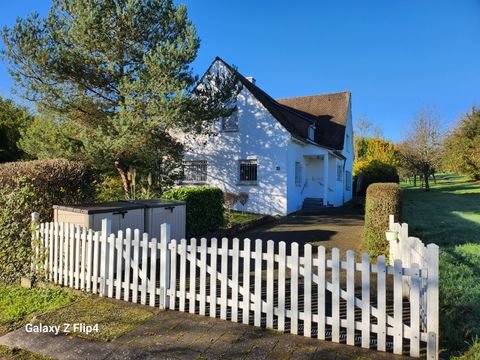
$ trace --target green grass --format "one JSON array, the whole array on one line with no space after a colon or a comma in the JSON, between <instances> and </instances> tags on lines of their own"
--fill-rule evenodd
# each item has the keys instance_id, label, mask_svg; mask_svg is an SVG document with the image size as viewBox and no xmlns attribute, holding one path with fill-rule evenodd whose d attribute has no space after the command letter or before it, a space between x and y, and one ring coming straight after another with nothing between
<instances>
[{"instance_id":1,"label":"green grass","mask_svg":"<svg viewBox=\"0 0 480 360\"><path fill-rule=\"evenodd\" d=\"M89 334L78 332L71 332L70 334L91 340L110 341L134 329L149 319L156 310L153 308L142 307L135 304L91 296L69 305L53 311L51 311L36 317L36 322L48 325L70 324L81 323L92 326L98 325L98 332L94 331Z\"/></svg>"},{"instance_id":2,"label":"green grass","mask_svg":"<svg viewBox=\"0 0 480 360\"><path fill-rule=\"evenodd\" d=\"M0 359L5 360L51 360L51 358L47 357L27 351L16 348L12 348L5 346L0 345Z\"/></svg>"},{"instance_id":3,"label":"green grass","mask_svg":"<svg viewBox=\"0 0 480 360\"><path fill-rule=\"evenodd\" d=\"M242 224L254 221L262 218L264 215L253 214L236 212L232 212L231 214L232 218L232 225Z\"/></svg>"},{"instance_id":4,"label":"green grass","mask_svg":"<svg viewBox=\"0 0 480 360\"><path fill-rule=\"evenodd\" d=\"M19 286L12 286L0 285L0 335L1 335L20 327L31 319L35 315L53 309L60 307L74 300L76 296L70 291L66 289L50 288L43 289L41 288L26 289Z\"/></svg>"},{"instance_id":5,"label":"green grass","mask_svg":"<svg viewBox=\"0 0 480 360\"><path fill-rule=\"evenodd\" d=\"M469 346L480 333L480 182L470 182L467 178L452 174L445 174L438 177L437 184L433 184L430 192L403 184L403 220L409 224L409 233L420 238L427 243L435 243L440 246L440 328L441 345L450 355L467 350Z\"/></svg>"}]
</instances>

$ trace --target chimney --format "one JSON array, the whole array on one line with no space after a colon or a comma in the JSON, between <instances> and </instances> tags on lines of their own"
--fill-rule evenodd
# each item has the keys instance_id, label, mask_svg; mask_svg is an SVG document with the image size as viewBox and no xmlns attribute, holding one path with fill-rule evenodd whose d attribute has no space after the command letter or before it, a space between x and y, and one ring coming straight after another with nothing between
<instances>
[{"instance_id":1,"label":"chimney","mask_svg":"<svg viewBox=\"0 0 480 360\"><path fill-rule=\"evenodd\" d=\"M256 81L256 79L252 76L247 76L246 79L251 82L251 83L255 85Z\"/></svg>"}]
</instances>

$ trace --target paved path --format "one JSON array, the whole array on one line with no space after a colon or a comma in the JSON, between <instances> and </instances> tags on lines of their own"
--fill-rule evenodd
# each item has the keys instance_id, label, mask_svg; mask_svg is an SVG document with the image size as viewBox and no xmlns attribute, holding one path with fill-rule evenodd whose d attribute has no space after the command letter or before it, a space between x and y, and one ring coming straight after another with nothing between
<instances>
[{"instance_id":1,"label":"paved path","mask_svg":"<svg viewBox=\"0 0 480 360\"><path fill-rule=\"evenodd\" d=\"M241 234L237 237L242 238L247 237L251 239L273 240L276 242L285 241L287 244L291 242L297 242L300 244L310 243L313 245L322 245L329 249L336 247L340 249L342 256L344 256L346 250L351 249L360 255L363 250L362 245L364 217L360 210L348 205L341 208L324 209L321 214L311 215L296 214L285 217L274 223Z\"/></svg>"},{"instance_id":2,"label":"paved path","mask_svg":"<svg viewBox=\"0 0 480 360\"><path fill-rule=\"evenodd\" d=\"M228 321L173 311L163 311L157 310L152 318L136 329L110 343L94 342L66 335L27 334L24 329L19 329L0 338L0 345L14 346L58 359L173 359L341 359L403 359L403 357L324 341L270 331Z\"/></svg>"}]
</instances>

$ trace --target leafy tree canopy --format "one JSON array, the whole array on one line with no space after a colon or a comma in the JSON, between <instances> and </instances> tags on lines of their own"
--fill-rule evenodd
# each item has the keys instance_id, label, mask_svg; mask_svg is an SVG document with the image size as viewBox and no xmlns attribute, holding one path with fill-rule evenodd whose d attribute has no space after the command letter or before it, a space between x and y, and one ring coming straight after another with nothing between
<instances>
[{"instance_id":1,"label":"leafy tree canopy","mask_svg":"<svg viewBox=\"0 0 480 360\"><path fill-rule=\"evenodd\" d=\"M25 108L18 106L11 100L0 97L0 163L15 161L19 159L24 155L17 145L17 141L20 139L20 133L23 128L27 127L32 120L32 117Z\"/></svg>"},{"instance_id":2,"label":"leafy tree canopy","mask_svg":"<svg viewBox=\"0 0 480 360\"><path fill-rule=\"evenodd\" d=\"M233 109L229 106L238 87L236 77L222 74L211 74L198 86L200 80L193 72L190 65L196 57L200 41L183 5L176 6L171 0L119 0L107 1L85 0L54 0L46 19L36 14L18 20L14 27L3 31L5 46L3 54L10 64L10 72L21 95L37 104L40 112L47 111L67 123L71 138L81 143L82 156L102 171L118 170L127 196L130 186L127 174L129 166L158 169L158 162L178 160L181 146L170 134L171 130L196 131L206 128L205 123L221 116L229 115Z\"/></svg>"}]
</instances>

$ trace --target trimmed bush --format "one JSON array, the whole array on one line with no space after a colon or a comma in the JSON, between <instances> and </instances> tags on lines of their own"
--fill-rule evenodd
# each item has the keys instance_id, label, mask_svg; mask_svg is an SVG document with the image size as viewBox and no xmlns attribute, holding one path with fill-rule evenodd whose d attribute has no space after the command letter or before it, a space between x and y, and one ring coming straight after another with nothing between
<instances>
[{"instance_id":1,"label":"trimmed bush","mask_svg":"<svg viewBox=\"0 0 480 360\"><path fill-rule=\"evenodd\" d=\"M188 188L177 188L171 189L163 193L162 198L166 199L186 201L186 228L187 236L195 236L202 235L209 232L215 231L220 227L224 225L224 218L223 193L219 188L211 187L192 187Z\"/></svg>"},{"instance_id":2,"label":"trimmed bush","mask_svg":"<svg viewBox=\"0 0 480 360\"><path fill-rule=\"evenodd\" d=\"M395 183L374 183L367 188L365 214L365 246L371 257L376 257L380 255L388 255L388 243L385 236L385 231L388 230L390 214L394 215L396 220L400 218L401 205L400 200L400 195L401 191L399 185Z\"/></svg>"},{"instance_id":3,"label":"trimmed bush","mask_svg":"<svg viewBox=\"0 0 480 360\"><path fill-rule=\"evenodd\" d=\"M63 159L48 159L44 160L39 160L20 162L16 162L0 164L0 187L9 185L15 188L18 183L18 179L24 179L31 185L34 192L39 203L38 211L40 212L42 221L51 221L53 214L52 206L55 204L60 205L67 205L90 202L94 201L95 195L95 185L96 177L93 171L84 163L76 161L70 161ZM31 214L27 214L29 218Z\"/></svg>"}]
</instances>

